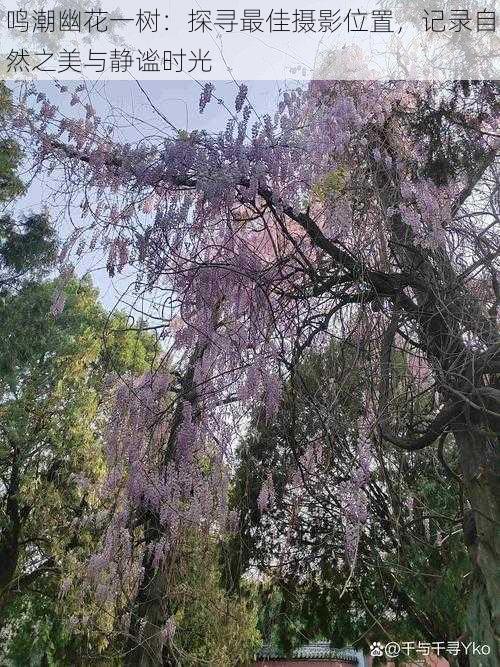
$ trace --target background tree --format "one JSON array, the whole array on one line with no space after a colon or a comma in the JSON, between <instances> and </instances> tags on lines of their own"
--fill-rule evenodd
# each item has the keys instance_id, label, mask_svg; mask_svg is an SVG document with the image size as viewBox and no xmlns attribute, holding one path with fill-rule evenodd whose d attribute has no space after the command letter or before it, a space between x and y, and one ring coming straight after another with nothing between
<instances>
[{"instance_id":1,"label":"background tree","mask_svg":"<svg viewBox=\"0 0 500 667\"><path fill-rule=\"evenodd\" d=\"M96 547L99 535L95 526L85 526L81 521L94 506L98 510L98 487L105 470L102 440L106 416L106 384L111 374L143 373L154 364L158 349L154 337L129 327L126 316L118 314L109 316L98 302L98 293L89 282L71 279L62 289L59 281L42 283L30 282L4 298L0 306L0 475L1 483L0 506L0 610L4 635L3 654L17 664L33 661L85 660L85 652L105 646L106 635L93 636L93 644L84 642L69 626L71 597L59 602L61 587ZM61 288L65 299L64 311L54 313L54 304L60 297ZM113 619L103 618L100 632L111 631ZM32 627L37 627L35 641Z\"/></svg>"},{"instance_id":2,"label":"background tree","mask_svg":"<svg viewBox=\"0 0 500 667\"><path fill-rule=\"evenodd\" d=\"M23 193L23 184L16 171L20 160L20 151L19 147L12 139L2 138L0 145L0 199L2 203L11 200ZM11 95L3 82L0 85L0 119L5 126L9 117L12 113L12 108Z\"/></svg>"},{"instance_id":3,"label":"background tree","mask_svg":"<svg viewBox=\"0 0 500 667\"><path fill-rule=\"evenodd\" d=\"M173 654L180 665L194 666L201 663L226 667L249 664L260 647L261 641L256 626L256 606L254 600L231 594L224 590L221 581L221 570L219 561L221 537L192 533L185 534L181 547L176 551L176 563L170 570L168 593L173 614L172 619L175 629L170 639Z\"/></svg>"},{"instance_id":4,"label":"background tree","mask_svg":"<svg viewBox=\"0 0 500 667\"><path fill-rule=\"evenodd\" d=\"M13 288L25 279L33 277L34 272L42 273L54 264L56 252L56 238L47 216L42 214L33 214L16 221L7 211L8 206L16 198L23 194L24 186L18 174L18 169L22 156L19 145L11 138L2 138L0 142L0 298L8 290ZM11 96L4 84L0 82L0 124L5 125L12 113Z\"/></svg>"},{"instance_id":5,"label":"background tree","mask_svg":"<svg viewBox=\"0 0 500 667\"><path fill-rule=\"evenodd\" d=\"M361 350L334 342L323 355L309 355L295 371L294 378L286 386L279 410L270 422L257 413L246 441L242 445L232 498L240 519L229 554L232 559L231 582L237 586L244 573L259 570L265 579L258 587L261 606L261 632L267 641L287 651L303 642L328 637L335 646L362 644L363 649L380 637L401 642L410 637L429 642L454 641L461 634L465 613L465 593L468 572L466 551L461 541L461 500L457 480L448 465L418 453L389 452L374 444L368 453L371 475L362 489L367 511L359 520L359 537L354 545L345 545L345 509L339 489L351 479L361 455L356 448L360 438L359 416L363 414L365 377L359 362L356 371L343 378L340 373ZM402 354L399 361L399 388L413 379ZM355 547L355 576L350 576L353 564L348 556ZM325 439L330 443L327 449L321 446ZM407 400L400 400L402 411Z\"/></svg>"}]
</instances>

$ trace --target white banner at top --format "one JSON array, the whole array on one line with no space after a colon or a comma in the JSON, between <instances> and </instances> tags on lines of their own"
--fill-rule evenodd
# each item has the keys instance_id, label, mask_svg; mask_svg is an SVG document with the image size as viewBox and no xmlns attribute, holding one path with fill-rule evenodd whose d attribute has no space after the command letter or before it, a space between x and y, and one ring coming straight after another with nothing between
<instances>
[{"instance_id":1,"label":"white banner at top","mask_svg":"<svg viewBox=\"0 0 500 667\"><path fill-rule=\"evenodd\" d=\"M337 0L309 0L301 4L295 0L281 0L277 3L252 0L167 2L159 6L127 0L117 6L114 0L105 0L91 4L68 0L48 0L43 3L24 0L0 1L0 77L6 79L61 80L93 79L236 80L335 79L412 79L429 80L498 78L499 41L495 3L406 0L356 0L356 4Z\"/></svg>"}]
</instances>

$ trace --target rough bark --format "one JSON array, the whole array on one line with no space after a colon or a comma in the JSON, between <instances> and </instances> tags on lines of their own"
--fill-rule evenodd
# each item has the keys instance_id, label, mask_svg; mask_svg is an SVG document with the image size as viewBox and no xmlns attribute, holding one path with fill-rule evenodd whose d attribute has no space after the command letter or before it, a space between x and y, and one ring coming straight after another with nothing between
<instances>
[{"instance_id":1,"label":"rough bark","mask_svg":"<svg viewBox=\"0 0 500 667\"><path fill-rule=\"evenodd\" d=\"M142 582L133 605L129 633L124 659L124 665L128 667L157 667L169 663L164 661L164 649L165 639L163 633L165 622L168 617L168 603L166 593L166 578L163 569L155 569L152 564L150 555L145 555L143 562L144 574Z\"/></svg>"},{"instance_id":2,"label":"rough bark","mask_svg":"<svg viewBox=\"0 0 500 667\"><path fill-rule=\"evenodd\" d=\"M0 540L0 613L8 603L11 596L11 591L15 577L19 558L19 542L21 530L21 514L19 502L20 474L19 454L17 448L14 448L11 472L5 505L6 524L1 533Z\"/></svg>"},{"instance_id":3,"label":"rough bark","mask_svg":"<svg viewBox=\"0 0 500 667\"><path fill-rule=\"evenodd\" d=\"M500 663L500 466L498 442L475 432L470 424L468 429L455 431L455 439L460 450L465 494L470 505L470 521L465 536L471 559L471 590L468 610L465 643L475 642L476 646L488 646L490 651L489 655L478 654L469 652L470 667L497 667Z\"/></svg>"},{"instance_id":4,"label":"rough bark","mask_svg":"<svg viewBox=\"0 0 500 667\"><path fill-rule=\"evenodd\" d=\"M441 433L452 430L461 460L461 480L474 528L465 537L471 559L471 589L464 643L475 642L477 646L489 646L489 656L470 652L464 663L476 667L491 667L500 665L500 468L498 441L499 429L499 390L495 377L498 340L498 329L461 282L445 250L425 252L415 241L411 228L403 223L399 214L388 216L396 256L405 273L416 277L414 290L416 309L409 310L406 303L400 301L397 305L413 318L419 330L419 339L431 366L435 366L440 381L439 391L450 412L442 414L449 423L438 424L439 429L428 428L428 442L425 437L406 445L406 449L419 449L433 444ZM483 158L469 168L468 185L458 198L453 209L456 214L495 158L495 150L484 151ZM394 174L380 170L377 179L382 204L386 212L400 200ZM470 330L488 347L484 369L480 367L480 360L464 345L462 330ZM390 136L384 140L390 145ZM485 376L489 376L489 387Z\"/></svg>"}]
</instances>

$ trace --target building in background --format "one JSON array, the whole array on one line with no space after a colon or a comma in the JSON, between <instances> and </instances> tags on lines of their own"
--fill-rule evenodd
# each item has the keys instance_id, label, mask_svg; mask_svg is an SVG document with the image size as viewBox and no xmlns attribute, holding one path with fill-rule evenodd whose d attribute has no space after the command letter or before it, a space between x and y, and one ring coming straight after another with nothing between
<instances>
[{"instance_id":1,"label":"building in background","mask_svg":"<svg viewBox=\"0 0 500 667\"><path fill-rule=\"evenodd\" d=\"M266 667L367 667L368 663L365 660L363 653L352 648L348 648L340 649L332 647L328 641L317 641L300 647L293 652L292 657L284 657L279 651L268 645L264 645L257 655L253 666Z\"/></svg>"}]
</instances>

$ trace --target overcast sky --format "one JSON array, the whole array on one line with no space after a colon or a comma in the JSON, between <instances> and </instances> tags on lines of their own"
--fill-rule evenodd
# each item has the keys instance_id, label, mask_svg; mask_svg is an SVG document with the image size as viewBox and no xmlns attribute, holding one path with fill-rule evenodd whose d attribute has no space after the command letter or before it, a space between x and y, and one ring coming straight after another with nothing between
<instances>
[{"instance_id":1,"label":"overcast sky","mask_svg":"<svg viewBox=\"0 0 500 667\"><path fill-rule=\"evenodd\" d=\"M88 85L93 105L104 122L119 128L119 133L123 141L131 142L150 134L167 134L168 130L165 122L153 108L152 104L172 123L180 129L192 130L199 127L213 132L224 128L228 118L227 110L215 102L208 105L203 114L199 113L200 86L197 82L185 81L173 82L169 81L141 82L144 93L136 81L95 82L89 81ZM79 218L77 206L65 210L66 198L61 192L60 183L54 178L46 174L32 182L25 196L16 202L15 208L21 212L40 211L45 205L56 221L59 234L63 240L78 222ZM131 281L130 273L121 274L110 280L104 267L105 261L102 255L83 256L76 268L79 275L90 272L94 284L99 288L102 300L106 307L111 309L119 302ZM282 83L276 82L255 81L248 82L252 104L259 113L274 112ZM215 82L217 96L223 99L232 109L237 89L235 82ZM66 96L62 96L52 83L39 83L38 87L47 94L51 101L59 106L66 104L68 116L76 112L67 105Z\"/></svg>"}]
</instances>

